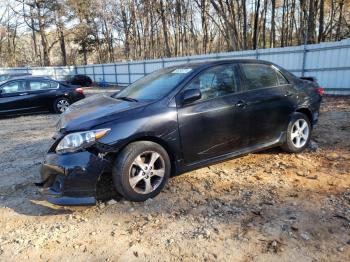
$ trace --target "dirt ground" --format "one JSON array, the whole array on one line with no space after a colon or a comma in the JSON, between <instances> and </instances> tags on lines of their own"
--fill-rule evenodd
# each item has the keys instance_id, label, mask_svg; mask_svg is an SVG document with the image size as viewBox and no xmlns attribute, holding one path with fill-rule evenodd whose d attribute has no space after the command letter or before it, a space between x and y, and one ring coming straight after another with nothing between
<instances>
[{"instance_id":1,"label":"dirt ground","mask_svg":"<svg viewBox=\"0 0 350 262\"><path fill-rule=\"evenodd\" d=\"M30 260L35 261L202 261L350 261L350 98L328 98L323 102L319 123L313 131L313 140L310 146L304 153L297 155L284 153L277 149L249 155L172 178L165 190L157 197L144 203L135 203L114 200L91 207L62 207L51 205L44 200L32 182L39 180L40 163L51 142L50 138L55 129L56 115L38 115L4 119L0 121L0 261Z\"/></svg>"}]
</instances>

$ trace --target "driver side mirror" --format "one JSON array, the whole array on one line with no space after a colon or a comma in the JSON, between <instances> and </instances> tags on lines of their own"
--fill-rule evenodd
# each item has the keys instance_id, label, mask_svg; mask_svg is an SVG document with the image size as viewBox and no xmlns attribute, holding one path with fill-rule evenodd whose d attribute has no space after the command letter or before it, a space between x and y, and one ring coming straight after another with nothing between
<instances>
[{"instance_id":1,"label":"driver side mirror","mask_svg":"<svg viewBox=\"0 0 350 262\"><path fill-rule=\"evenodd\" d=\"M188 89L183 92L181 98L182 105L184 105L195 101L200 99L202 95L201 96L201 91L198 89Z\"/></svg>"}]
</instances>

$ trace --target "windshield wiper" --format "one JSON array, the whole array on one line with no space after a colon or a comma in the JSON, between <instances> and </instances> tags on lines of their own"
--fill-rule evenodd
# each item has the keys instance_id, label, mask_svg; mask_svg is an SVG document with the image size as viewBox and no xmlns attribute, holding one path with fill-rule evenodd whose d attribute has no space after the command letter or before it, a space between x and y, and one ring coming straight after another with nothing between
<instances>
[{"instance_id":1,"label":"windshield wiper","mask_svg":"<svg viewBox=\"0 0 350 262\"><path fill-rule=\"evenodd\" d=\"M133 98L124 96L125 97L116 97L117 99L133 102L138 102L138 100Z\"/></svg>"}]
</instances>

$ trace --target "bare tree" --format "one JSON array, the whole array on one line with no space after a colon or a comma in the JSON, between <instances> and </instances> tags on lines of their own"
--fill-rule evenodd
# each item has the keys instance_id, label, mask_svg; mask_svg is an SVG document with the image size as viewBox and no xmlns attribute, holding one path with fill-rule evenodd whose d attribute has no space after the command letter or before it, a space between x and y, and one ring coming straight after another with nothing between
<instances>
[{"instance_id":1,"label":"bare tree","mask_svg":"<svg viewBox=\"0 0 350 262\"><path fill-rule=\"evenodd\" d=\"M276 0L271 0L272 5L271 10L271 25L270 42L270 48L275 46L275 16L276 4Z\"/></svg>"},{"instance_id":2,"label":"bare tree","mask_svg":"<svg viewBox=\"0 0 350 262\"><path fill-rule=\"evenodd\" d=\"M0 38L0 56L5 66L22 64L41 65L59 64L63 65L112 62L123 59L146 59L226 51L241 50L283 46L339 40L350 36L350 2L345 0L208 0L76 0L8 0L0 13L0 28L4 28Z\"/></svg>"},{"instance_id":3,"label":"bare tree","mask_svg":"<svg viewBox=\"0 0 350 262\"><path fill-rule=\"evenodd\" d=\"M161 17L162 23L163 34L164 38L165 50L165 56L170 57L171 55L170 47L169 42L168 33L167 18L166 20L165 6L163 2L163 0L160 0L159 3L159 12Z\"/></svg>"},{"instance_id":4,"label":"bare tree","mask_svg":"<svg viewBox=\"0 0 350 262\"><path fill-rule=\"evenodd\" d=\"M324 41L324 0L320 0L319 9L320 10L319 19L318 42L320 42Z\"/></svg>"}]
</instances>

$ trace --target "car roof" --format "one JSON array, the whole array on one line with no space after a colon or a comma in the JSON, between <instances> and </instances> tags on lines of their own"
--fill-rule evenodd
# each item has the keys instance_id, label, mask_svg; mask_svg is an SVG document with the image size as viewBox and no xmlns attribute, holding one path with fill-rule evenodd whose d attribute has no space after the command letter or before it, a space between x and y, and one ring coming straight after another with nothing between
<instances>
[{"instance_id":1,"label":"car roof","mask_svg":"<svg viewBox=\"0 0 350 262\"><path fill-rule=\"evenodd\" d=\"M7 81L20 80L51 80L56 81L48 76L38 76L26 75L22 75L24 76L20 76L14 77L12 78L7 80Z\"/></svg>"},{"instance_id":2,"label":"car roof","mask_svg":"<svg viewBox=\"0 0 350 262\"><path fill-rule=\"evenodd\" d=\"M273 66L277 68L286 76L288 76L289 80L297 78L297 77L288 71L281 67L269 61L253 59L214 59L216 60L206 61L196 62L192 62L184 64L175 65L167 68L173 69L191 67L191 70L192 69L197 72L211 67L229 63L249 63L260 64L269 65Z\"/></svg>"},{"instance_id":3,"label":"car roof","mask_svg":"<svg viewBox=\"0 0 350 262\"><path fill-rule=\"evenodd\" d=\"M3 75L10 76L18 76L31 75L31 73L2 73L4 74L0 74L0 76L5 76Z\"/></svg>"},{"instance_id":4,"label":"car roof","mask_svg":"<svg viewBox=\"0 0 350 262\"><path fill-rule=\"evenodd\" d=\"M217 60L204 61L196 62L192 62L171 66L166 68L172 69L183 68L189 67L196 70L199 70L210 67L227 63L252 63L259 64L274 65L274 64L268 61L252 59L215 59Z\"/></svg>"},{"instance_id":5,"label":"car roof","mask_svg":"<svg viewBox=\"0 0 350 262\"><path fill-rule=\"evenodd\" d=\"M211 66L220 64L225 63L251 63L268 64L272 64L270 65L274 64L268 61L253 59L216 59L218 60L214 60L195 62L191 62L183 64L172 66L175 67L184 67L188 66L193 67L207 66Z\"/></svg>"}]
</instances>

